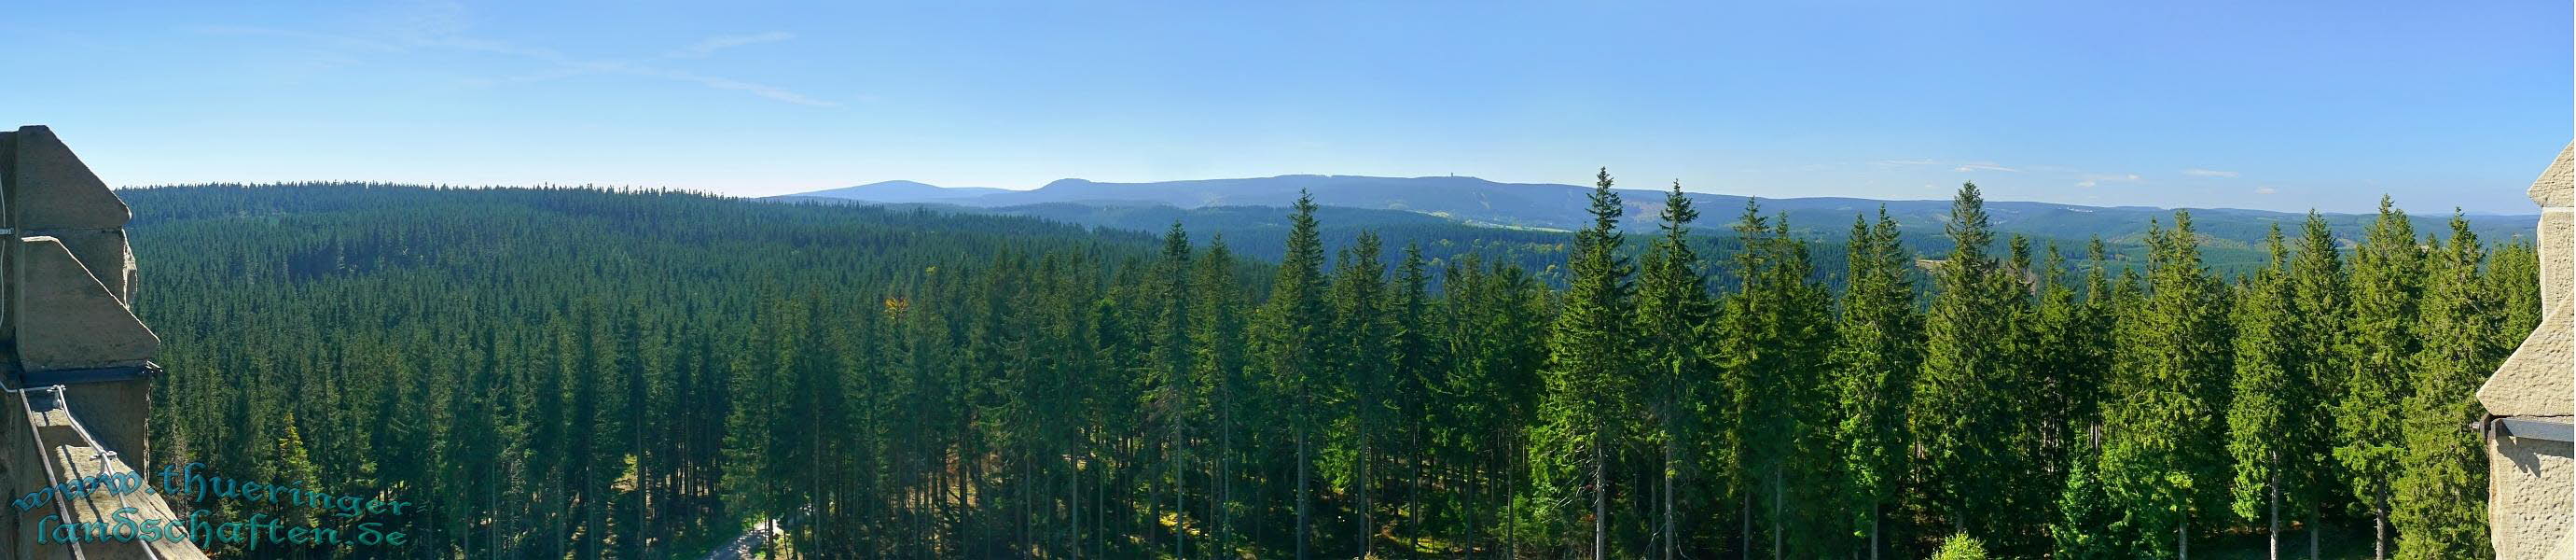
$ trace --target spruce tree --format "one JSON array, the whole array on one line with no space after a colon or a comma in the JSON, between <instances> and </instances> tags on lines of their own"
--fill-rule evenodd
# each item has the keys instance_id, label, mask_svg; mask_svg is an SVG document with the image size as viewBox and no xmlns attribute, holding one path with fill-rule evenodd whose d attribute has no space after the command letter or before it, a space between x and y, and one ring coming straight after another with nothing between
<instances>
[{"instance_id":1,"label":"spruce tree","mask_svg":"<svg viewBox=\"0 0 2576 560\"><path fill-rule=\"evenodd\" d=\"M1311 467L1313 463L1313 418L1322 415L1315 390L1325 374L1324 344L1318 329L1330 316L1324 300L1323 250L1314 215L1316 207L1310 194L1302 193L1291 216L1286 253L1278 267L1272 290L1251 331L1257 360L1275 391L1285 396L1285 415L1290 417L1294 441L1294 557L1303 560L1311 558Z\"/></svg>"},{"instance_id":2,"label":"spruce tree","mask_svg":"<svg viewBox=\"0 0 2576 560\"><path fill-rule=\"evenodd\" d=\"M1578 495L1589 499L1588 517L1588 555L1596 560L1613 557L1609 547L1610 456L1632 411L1631 349L1634 296L1629 260L1620 253L1624 236L1617 227L1623 208L1605 167L1597 176L1596 188L1589 196L1590 225L1577 232L1569 265L1571 276L1562 307L1550 331L1546 372L1546 395L1533 436L1534 494L1545 497L1537 503L1568 503ZM1566 524L1560 527L1570 537L1585 531Z\"/></svg>"},{"instance_id":3,"label":"spruce tree","mask_svg":"<svg viewBox=\"0 0 2576 560\"><path fill-rule=\"evenodd\" d=\"M1946 259L1933 264L1934 295L1925 322L1924 360L1915 381L1907 417L1911 439L1920 447L1930 507L1953 526L1952 531L1991 537L2013 531L2029 517L2013 510L2005 499L2024 461L2014 443L2018 395L2013 393L2025 357L2014 355L2003 343L2015 337L2024 288L1989 251L1995 236L1978 187L1968 182L1959 190L1944 230L1954 246Z\"/></svg>"},{"instance_id":4,"label":"spruce tree","mask_svg":"<svg viewBox=\"0 0 2576 560\"><path fill-rule=\"evenodd\" d=\"M1248 383L1242 376L1244 366L1244 296L1240 281L1236 277L1236 263L1222 236L1213 237L1202 258L1197 259L1191 287L1196 294L1191 341L1198 354L1193 362L1201 400L1211 412L1215 442L1207 513L1211 516L1208 549L1219 551L1231 550L1238 545L1234 532L1235 493L1239 485L1236 464L1244 456L1248 438L1241 436L1240 419L1248 415L1241 410L1250 404Z\"/></svg>"},{"instance_id":5,"label":"spruce tree","mask_svg":"<svg viewBox=\"0 0 2576 560\"><path fill-rule=\"evenodd\" d=\"M2067 387L2068 395L2076 401L2068 406L2073 410L2070 420L2071 437L2087 440L2084 445L2098 446L2101 409L2114 357L2114 333L2120 311L2129 308L2116 302L2115 286L2108 268L2111 258L2102 239L2097 236L2087 242L2083 301L2076 311L2076 319L2063 351L2071 355L2066 358L2081 367L2073 385Z\"/></svg>"},{"instance_id":6,"label":"spruce tree","mask_svg":"<svg viewBox=\"0 0 2576 560\"><path fill-rule=\"evenodd\" d=\"M2505 348L2516 348L2540 322L2539 264L2534 246L2527 240L2518 239L2493 247L2485 277L2487 286L2503 323L2494 334L2498 345Z\"/></svg>"},{"instance_id":7,"label":"spruce tree","mask_svg":"<svg viewBox=\"0 0 2576 560\"><path fill-rule=\"evenodd\" d=\"M783 401L772 370L761 366L743 352L736 354L730 365L733 407L724 431L722 484L727 508L741 519L767 519L777 504L771 488L765 484L777 472L772 462L774 442L769 436L779 417L776 404Z\"/></svg>"},{"instance_id":8,"label":"spruce tree","mask_svg":"<svg viewBox=\"0 0 2576 560\"><path fill-rule=\"evenodd\" d=\"M1439 426L1431 411L1442 405L1432 389L1445 385L1432 307L1436 304L1430 289L1429 263L1424 259L1420 244L1408 244L1394 274L1393 298L1387 311L1392 323L1390 369L1392 427L1380 447L1392 450L1390 459L1405 466L1404 534L1409 536L1407 549L1420 550L1426 527L1427 478L1436 467L1440 452L1434 446Z\"/></svg>"},{"instance_id":9,"label":"spruce tree","mask_svg":"<svg viewBox=\"0 0 2576 560\"><path fill-rule=\"evenodd\" d=\"M2374 558L2387 558L2387 522L2402 458L2402 409L2417 347L2416 320L2425 260L2407 216L2383 196L2378 215L2355 252L2351 276L2351 305L2347 362L2350 368L2333 408L2337 437L2333 455L2341 465L2351 495L2374 519Z\"/></svg>"},{"instance_id":10,"label":"spruce tree","mask_svg":"<svg viewBox=\"0 0 2576 560\"><path fill-rule=\"evenodd\" d=\"M1768 219L1760 215L1758 203L1750 200L1734 229L1745 246L1735 262L1742 290L1727 299L1719 336L1727 374L1733 386L1742 487L1748 489L1746 506L1762 508L1746 517L1764 521L1773 557L1809 556L1848 538L1842 513L1817 514L1837 506L1827 478L1842 451L1830 443L1831 427L1804 416L1820 407L1828 379L1823 366L1831 344L1830 295L1810 281L1812 271L1803 242L1792 237L1784 215Z\"/></svg>"},{"instance_id":11,"label":"spruce tree","mask_svg":"<svg viewBox=\"0 0 2576 560\"><path fill-rule=\"evenodd\" d=\"M2212 524L2209 505L2225 490L2224 397L2230 366L2225 305L2220 285L2203 266L2188 212L2178 211L2171 230L2151 225L2149 291L2143 305L2132 318L2105 411L2105 430L2100 472L2110 496L2124 509L2124 525L2136 532L2141 547L2152 555L2188 557L2190 538L2195 525L2205 530Z\"/></svg>"},{"instance_id":12,"label":"spruce tree","mask_svg":"<svg viewBox=\"0 0 2576 560\"><path fill-rule=\"evenodd\" d=\"M1849 234L1847 283L1843 294L1836 343L1829 360L1836 374L1834 442L1840 442L1844 498L1839 505L1860 531L1870 559L1877 559L1884 548L1885 509L1897 496L1897 484L1906 463L1902 459L1907 447L1904 410L1920 355L1922 319L1917 312L1910 272L1913 262L1900 243L1897 225L1882 205L1875 225L1857 216Z\"/></svg>"},{"instance_id":13,"label":"spruce tree","mask_svg":"<svg viewBox=\"0 0 2576 560\"><path fill-rule=\"evenodd\" d=\"M1165 432L1161 460L1167 465L1168 478L1162 480L1176 519L1172 548L1174 556L1186 558L1187 530L1180 529L1187 520L1185 467L1191 459L1186 442L1192 421L1200 412L1193 373L1198 356L1193 347L1191 320L1194 313L1190 242L1181 223L1176 220L1165 233L1163 250L1154 272L1154 338L1150 358L1151 378L1156 387L1143 405L1154 414Z\"/></svg>"},{"instance_id":14,"label":"spruce tree","mask_svg":"<svg viewBox=\"0 0 2576 560\"><path fill-rule=\"evenodd\" d=\"M2033 272L2035 301L2027 323L2024 342L2030 355L2030 394L2035 396L2023 405L2028 412L2022 430L2035 462L2039 483L2027 485L2022 499L2034 504L2063 502L2064 479L2076 468L2072 461L2092 459L2091 429L2097 423L2099 395L2108 371L2108 332L2099 319L2096 307L2079 299L2077 288L2066 274L2066 258L2054 242L2046 248L2044 261ZM2088 291L2099 273L2088 273L2085 282Z\"/></svg>"},{"instance_id":15,"label":"spruce tree","mask_svg":"<svg viewBox=\"0 0 2576 560\"><path fill-rule=\"evenodd\" d=\"M274 476L271 480L281 481L295 487L310 487L321 482L321 468L310 457L308 450L309 445L299 433L297 417L290 411L281 421L284 432L274 443L276 463ZM309 507L287 507L283 522L286 527L315 527L314 509ZM213 500L213 497L200 495L199 500Z\"/></svg>"},{"instance_id":16,"label":"spruce tree","mask_svg":"<svg viewBox=\"0 0 2576 560\"><path fill-rule=\"evenodd\" d=\"M1458 423L1456 436L1467 480L1463 485L1471 503L1493 504L1485 508L1467 507L1463 543L1491 537L1508 554L1517 554L1527 530L1539 526L1530 518L1546 492L1519 492L1529 479L1530 439L1544 396L1550 299L1536 277L1517 267L1503 264L1485 265L1472 254L1453 268L1456 272L1445 286L1450 329L1446 337L1450 368L1442 393L1456 396L1448 414ZM1554 508L1547 509L1548 524L1557 522Z\"/></svg>"},{"instance_id":17,"label":"spruce tree","mask_svg":"<svg viewBox=\"0 0 2576 560\"><path fill-rule=\"evenodd\" d=\"M1331 357L1333 367L1339 371L1330 394L1342 403L1333 440L1337 470L1353 499L1355 555L1366 557L1373 547L1376 531L1375 491L1383 432L1392 424L1392 368L1395 364L1390 340L1396 328L1386 308L1390 305L1380 239L1374 232L1362 231L1351 247L1341 253L1329 294L1332 319Z\"/></svg>"},{"instance_id":18,"label":"spruce tree","mask_svg":"<svg viewBox=\"0 0 2576 560\"><path fill-rule=\"evenodd\" d=\"M1681 540L1676 491L1677 480L1686 476L1684 458L1696 454L1683 448L1694 443L1701 386L1710 374L1703 354L1705 322L1714 310L1687 227L1698 215L1676 181L1667 195L1660 217L1660 236L1650 245L1639 283L1637 336L1649 377L1646 392L1659 430L1655 435L1661 447L1660 482L1656 499L1659 555L1668 560L1677 556Z\"/></svg>"},{"instance_id":19,"label":"spruce tree","mask_svg":"<svg viewBox=\"0 0 2576 560\"><path fill-rule=\"evenodd\" d=\"M2289 313L2284 319L2294 326L2281 332L2289 338L2282 346L2297 352L2294 374L2315 395L2312 405L2298 414L2316 437L2312 441L2296 442L2308 468L2293 472L2287 483L2307 505L2306 518L2309 556L2312 560L2322 556L2323 510L2334 501L2342 485L2336 477L2340 469L2332 455L2339 433L2334 412L2350 369L2349 335L2350 285L2339 242L2322 216L2312 210L2303 224L2295 258L2288 273Z\"/></svg>"},{"instance_id":20,"label":"spruce tree","mask_svg":"<svg viewBox=\"0 0 2576 560\"><path fill-rule=\"evenodd\" d=\"M2228 450L2233 459L2232 509L2240 518L2261 523L2266 530L2269 558L2278 559L2284 507L2294 511L2308 503L2330 436L2312 413L2324 400L2308 374L2307 364L2320 349L2300 346L2291 257L2277 225L2267 235L2268 266L2242 279L2235 308L2234 371L2232 395L2226 419Z\"/></svg>"},{"instance_id":21,"label":"spruce tree","mask_svg":"<svg viewBox=\"0 0 2576 560\"><path fill-rule=\"evenodd\" d=\"M2486 413L2474 394L2508 350L2491 334L2501 329L2502 315L2479 274L2486 254L2464 218L2455 209L2448 241L2432 243L2419 325L2422 344L2413 361L2412 392L2403 399L2403 445L2390 516L2398 534L2398 559L2484 558L2494 556L2486 520L2487 460L2481 435L2469 429Z\"/></svg>"},{"instance_id":22,"label":"spruce tree","mask_svg":"<svg viewBox=\"0 0 2576 560\"><path fill-rule=\"evenodd\" d=\"M2099 448L2088 440L2077 440L2069 450L2068 469L2058 501L2056 522L2049 527L2053 541L2053 558L2061 560L2112 560L2130 557L2120 554L2129 549L2120 542L2112 526L2119 521L2119 507L2111 501L2098 474Z\"/></svg>"}]
</instances>

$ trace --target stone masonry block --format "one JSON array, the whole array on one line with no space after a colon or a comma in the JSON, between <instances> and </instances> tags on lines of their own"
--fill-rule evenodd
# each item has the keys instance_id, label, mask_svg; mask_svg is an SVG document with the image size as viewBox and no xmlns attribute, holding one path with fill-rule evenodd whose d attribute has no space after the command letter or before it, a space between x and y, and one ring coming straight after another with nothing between
<instances>
[{"instance_id":1,"label":"stone masonry block","mask_svg":"<svg viewBox=\"0 0 2576 560\"><path fill-rule=\"evenodd\" d=\"M2576 280L2576 207L2576 154L2576 142L2564 147L2552 163L2529 188L2528 195L2543 208L2537 238L2542 314L2540 323L2477 392L2479 400L2491 415L2547 422L2565 422L2576 415L2576 296L2569 288ZM2508 560L2576 558L2576 459L2569 442L2492 433L2487 437L2490 466L2488 512L2495 557Z\"/></svg>"},{"instance_id":2,"label":"stone masonry block","mask_svg":"<svg viewBox=\"0 0 2576 560\"><path fill-rule=\"evenodd\" d=\"M130 218L130 209L45 126L27 126L12 134L15 156L11 171L17 227L28 229L120 229Z\"/></svg>"},{"instance_id":3,"label":"stone masonry block","mask_svg":"<svg viewBox=\"0 0 2576 560\"><path fill-rule=\"evenodd\" d=\"M2484 384L2476 395L2490 414L2501 416L2561 416L2576 415L2576 375L2571 375L2576 356L2576 324L2567 313L2562 311L2544 316L2543 322Z\"/></svg>"},{"instance_id":4,"label":"stone masonry block","mask_svg":"<svg viewBox=\"0 0 2576 560\"><path fill-rule=\"evenodd\" d=\"M158 337L146 327L54 237L22 237L14 273L19 307L15 334L21 367L30 371L99 368L140 364L152 357L158 346Z\"/></svg>"},{"instance_id":5,"label":"stone masonry block","mask_svg":"<svg viewBox=\"0 0 2576 560\"><path fill-rule=\"evenodd\" d=\"M24 235L53 237L61 241L91 274L130 309L133 303L133 289L138 284L139 276L126 234L122 229L103 230L75 230L29 231Z\"/></svg>"},{"instance_id":6,"label":"stone masonry block","mask_svg":"<svg viewBox=\"0 0 2576 560\"><path fill-rule=\"evenodd\" d=\"M2542 322L2480 388L2478 398L2491 414L2502 416L2576 416L2576 374L2569 373L2576 370L2576 307L2569 304L2576 294L2570 294L2571 273L2576 273L2576 211L2549 209L2544 212L2538 228L2538 255L2540 259Z\"/></svg>"},{"instance_id":7,"label":"stone masonry block","mask_svg":"<svg viewBox=\"0 0 2576 560\"><path fill-rule=\"evenodd\" d=\"M2572 143L2560 152L2554 161L2529 188L2528 193L2530 198L2544 208L2576 206L2576 160L2570 157L2576 155L2576 143Z\"/></svg>"},{"instance_id":8,"label":"stone masonry block","mask_svg":"<svg viewBox=\"0 0 2576 560\"><path fill-rule=\"evenodd\" d=\"M2576 458L2571 458L2571 443L2502 436L2491 438L2489 444L2491 493L2488 505L2491 530L2497 558L2507 560L2567 559L2576 556L2566 527L2576 526L2576 495L2568 491L2576 485Z\"/></svg>"}]
</instances>

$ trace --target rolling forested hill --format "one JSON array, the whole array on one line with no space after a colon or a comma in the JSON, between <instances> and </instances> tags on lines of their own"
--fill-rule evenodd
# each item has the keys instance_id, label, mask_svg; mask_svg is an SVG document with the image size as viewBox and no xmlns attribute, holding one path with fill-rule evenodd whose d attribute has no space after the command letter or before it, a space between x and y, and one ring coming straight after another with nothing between
<instances>
[{"instance_id":1,"label":"rolling forested hill","mask_svg":"<svg viewBox=\"0 0 2576 560\"><path fill-rule=\"evenodd\" d=\"M1502 183L1460 176L1406 178L1327 175L1290 175L1273 177L1114 184L1066 178L1034 189L942 188L913 181L892 181L799 194L779 198L860 201L891 204L928 203L1009 213L1041 213L1098 226L1116 216L1086 217L1066 211L1066 207L1120 208L1166 206L1184 209L1230 206L1286 207L1305 190L1325 207L1398 211L1469 225L1572 231L1588 221L1583 209L1588 187L1560 184ZM2043 240L2071 241L2070 247L2099 236L2115 246L2143 246L2149 220L2170 219L2170 209L2128 206L2112 207L2032 202L1990 201L1986 206L1996 230ZM1885 207L1898 222L1900 229L1926 253L1947 252L1940 235L1950 207L1948 200L1881 200L1841 197L1763 198L1765 211L1787 215L1798 235L1814 240L1840 241L1852 218ZM2204 242L2213 249L2241 251L2257 260L2264 232L2270 225L2296 225L2305 218L2302 214L2254 210L2193 208ZM1664 197L1659 190L1619 189L1625 200L1624 228L1650 230ZM2536 216L2470 216L2471 228L2486 239L2528 238ZM2364 214L2325 214L2327 224L2343 239L2354 240L2375 216ZM1746 204L1744 196L1693 192L1687 194L1701 210L1732 213ZM2446 211L2416 216L2414 228L2424 232L2442 229Z\"/></svg>"},{"instance_id":2,"label":"rolling forested hill","mask_svg":"<svg viewBox=\"0 0 2576 560\"><path fill-rule=\"evenodd\" d=\"M1142 232L1158 231L1178 218L1191 230L1254 240L1252 256L1276 259L1285 207L1307 191L1323 209L1327 231L1344 240L1361 228L1373 229L1397 242L1422 242L1437 256L1466 249L1538 269L1561 260L1572 229L1582 227L1584 187L1559 184L1499 183L1472 177L1392 177L1289 175L1276 177L1111 184L1067 178L1032 190L944 188L912 181L890 181L771 198L782 201L928 207L950 212L1032 216L1074 224ZM1986 207L1997 231L2027 237L2036 249L2054 245L2073 255L2098 237L2121 268L2144 260L2151 221L2170 222L2172 210L2146 207L2104 207L2032 202L1988 202ZM1829 249L1840 245L1855 217L1869 217L1884 207L1897 222L1909 250L1932 256L1951 250L1943 231L1950 203L1945 200L1879 200L1838 197L1759 199L1763 212L1787 219L1794 235ZM2270 227L2297 228L2304 214L2238 209L2192 209L2208 264L2229 278L2263 264L2263 237ZM2467 216L2472 231L2488 240L2530 239L2535 216ZM1625 202L1624 228L1650 232L1664 197L1660 191L1621 189ZM2322 214L2323 221L2346 247L2356 244L2374 214ZM1744 196L1687 193L1699 210L1733 216L1749 201ZM2447 213L2412 217L2416 231L2441 231ZM1730 233L1723 228L1707 228L1701 233L1726 244ZM1829 271L1839 271L1838 254L1819 254ZM1466 240L1479 240L1484 246L1452 249Z\"/></svg>"},{"instance_id":3,"label":"rolling forested hill","mask_svg":"<svg viewBox=\"0 0 2576 560\"><path fill-rule=\"evenodd\" d=\"M156 465L189 459L244 478L384 494L423 504L397 557L695 557L761 519L793 523L780 552L805 557L1280 557L1548 555L1606 542L1614 556L1844 555L1874 546L1911 557L1963 526L2006 553L2161 550L2181 539L2259 533L2225 505L2255 491L2238 470L2290 455L2289 474L2346 477L2399 490L2356 498L2343 478L2289 490L2345 534L2396 508L2400 537L2478 532L2412 525L2464 500L2441 489L2483 487L2414 470L2319 472L2321 447L2342 443L2429 450L2387 464L2448 466L2441 445L2477 445L2451 407L2536 318L2536 266L2527 245L2476 242L2466 223L2426 238L2383 220L2336 267L2267 268L2232 282L2213 273L2196 232L2169 227L2120 261L2089 262L2075 244L2061 263L1998 238L1944 253L1914 252L1913 225L1875 223L1850 245L1771 227L1737 229L1736 207L1704 207L1693 236L1494 230L1362 210L1132 207L1103 225L1098 206L1026 208L1025 217L855 205L783 204L673 192L305 184L124 189L143 283L136 310L165 340L152 425ZM2262 440L2312 443L2231 460L2232 406L2346 375L2411 391L2311 406L2449 431L2261 432ZM2408 327L2393 334L2318 322L2343 313L2273 313L2296 277L2353 297L2353 314ZM1994 233L1973 198L1951 210L1949 233L1979 240ZM1892 442L1919 440L1936 456L1896 462ZM2291 246L2347 244L2293 229ZM2132 429L2171 414L2172 431Z\"/></svg>"}]
</instances>

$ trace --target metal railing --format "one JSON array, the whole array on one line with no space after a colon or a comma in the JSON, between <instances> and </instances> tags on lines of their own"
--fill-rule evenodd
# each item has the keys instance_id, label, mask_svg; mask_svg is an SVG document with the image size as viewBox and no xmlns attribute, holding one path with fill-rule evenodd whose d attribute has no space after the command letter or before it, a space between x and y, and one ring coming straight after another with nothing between
<instances>
[{"instance_id":1,"label":"metal railing","mask_svg":"<svg viewBox=\"0 0 2576 560\"><path fill-rule=\"evenodd\" d=\"M21 406L21 413L27 424L27 430L30 436L29 443L34 449L37 459L45 473L49 484L62 484L64 480L55 469L32 417L36 411L25 394L30 388L16 388L5 390L14 395ZM61 492L57 491L52 501L59 517L68 523L71 518L70 510L62 498ZM74 560L86 560L85 552L77 539L64 542ZM60 396L65 386L55 385L43 388L57 395L57 403L62 402ZM64 407L65 415L69 415L69 409Z\"/></svg>"},{"instance_id":2,"label":"metal railing","mask_svg":"<svg viewBox=\"0 0 2576 560\"><path fill-rule=\"evenodd\" d=\"M37 412L26 395L28 391L45 391L52 395L54 408L49 410L59 410L80 441L95 452L92 458L98 462L100 471L97 476L107 475L110 465L119 460L119 453L103 446L86 428L73 411L69 403L67 385L56 384L48 386L7 389L9 393L15 394L23 412L31 416ZM31 417L27 422L30 441L50 483L56 485L52 500L63 523L73 523L70 507L65 503L68 495L60 489L61 485L85 479L79 476L66 477L54 469L54 459L51 455ZM87 560L81 544L84 538L72 538L64 541L75 560ZM162 560L155 547L156 542L147 541L140 544L145 556L152 560ZM123 491L110 490L121 508L134 508ZM75 462L66 460L65 464L77 466Z\"/></svg>"}]
</instances>

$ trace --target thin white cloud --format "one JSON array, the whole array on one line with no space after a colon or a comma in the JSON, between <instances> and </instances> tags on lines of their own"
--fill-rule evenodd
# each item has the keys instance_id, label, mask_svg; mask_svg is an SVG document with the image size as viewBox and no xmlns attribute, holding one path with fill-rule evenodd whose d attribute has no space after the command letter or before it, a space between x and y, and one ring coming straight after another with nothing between
<instances>
[{"instance_id":1,"label":"thin white cloud","mask_svg":"<svg viewBox=\"0 0 2576 560\"><path fill-rule=\"evenodd\" d=\"M743 92L771 100L814 107L835 108L842 104L776 86L616 60L580 58L542 47L523 47L508 42L448 34L440 25L411 26L383 41L326 33L239 26L200 26L192 28L199 33L280 37L321 44L347 51L368 51L398 55L424 50L448 50L509 56L534 60L555 66L554 70L526 76L506 78L469 78L463 81L469 86L488 87L500 84L544 81L588 74L612 74L688 83L720 90ZM792 39L793 35L781 31L745 36L722 36L704 40L673 52L668 58L690 53L710 53L735 46Z\"/></svg>"},{"instance_id":2,"label":"thin white cloud","mask_svg":"<svg viewBox=\"0 0 2576 560\"><path fill-rule=\"evenodd\" d=\"M2092 188L2104 183L2137 183L2145 181L2141 175L2133 174L2100 174L2086 175L2075 185L2084 188Z\"/></svg>"},{"instance_id":3,"label":"thin white cloud","mask_svg":"<svg viewBox=\"0 0 2576 560\"><path fill-rule=\"evenodd\" d=\"M782 31L772 31L763 33L747 35L723 35L706 38L695 44L666 53L665 58L676 58L691 59L704 58L718 51L731 48L764 43L788 41L797 38L795 34Z\"/></svg>"},{"instance_id":4,"label":"thin white cloud","mask_svg":"<svg viewBox=\"0 0 2576 560\"><path fill-rule=\"evenodd\" d=\"M2279 191L2272 187L2260 187L2252 191L2256 194L2265 195L2275 194Z\"/></svg>"},{"instance_id":5,"label":"thin white cloud","mask_svg":"<svg viewBox=\"0 0 2576 560\"><path fill-rule=\"evenodd\" d=\"M2182 170L2183 175L2202 177L2209 177L2232 178L2238 177L2240 173L2235 171L2217 170L2194 168Z\"/></svg>"},{"instance_id":6,"label":"thin white cloud","mask_svg":"<svg viewBox=\"0 0 2576 560\"><path fill-rule=\"evenodd\" d=\"M1925 158L1893 159L1872 161L1871 164L1885 166L1949 166L1958 172L1988 171L2011 172L2019 172L2023 169L2004 166L1992 161L1974 161L1956 162Z\"/></svg>"}]
</instances>

